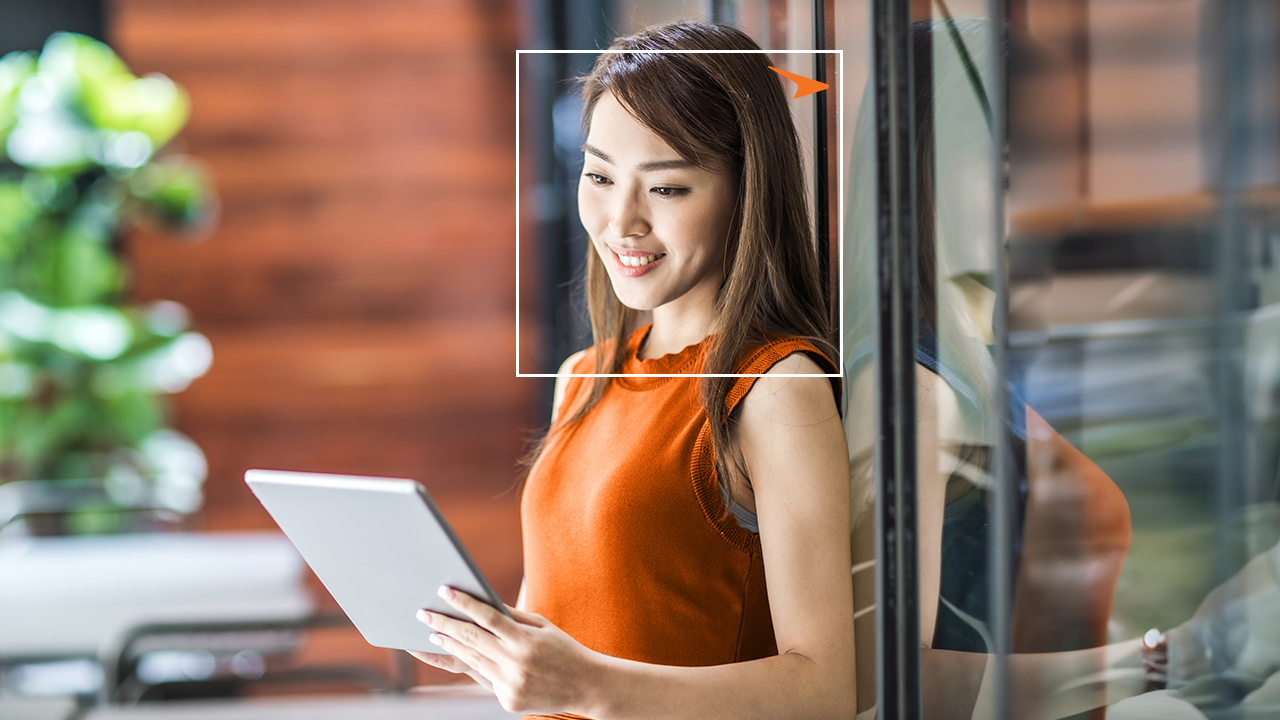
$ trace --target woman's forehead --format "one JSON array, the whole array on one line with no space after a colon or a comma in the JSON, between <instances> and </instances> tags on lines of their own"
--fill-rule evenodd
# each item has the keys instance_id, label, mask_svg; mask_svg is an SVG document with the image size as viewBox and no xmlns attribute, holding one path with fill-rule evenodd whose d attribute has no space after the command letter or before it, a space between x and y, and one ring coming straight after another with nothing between
<instances>
[{"instance_id":1,"label":"woman's forehead","mask_svg":"<svg viewBox=\"0 0 1280 720\"><path fill-rule=\"evenodd\" d=\"M605 91L598 100L593 110L589 131L584 148L588 153L614 165L630 166L659 163L665 166L690 165L675 150L658 135L643 124L617 100L613 93Z\"/></svg>"}]
</instances>

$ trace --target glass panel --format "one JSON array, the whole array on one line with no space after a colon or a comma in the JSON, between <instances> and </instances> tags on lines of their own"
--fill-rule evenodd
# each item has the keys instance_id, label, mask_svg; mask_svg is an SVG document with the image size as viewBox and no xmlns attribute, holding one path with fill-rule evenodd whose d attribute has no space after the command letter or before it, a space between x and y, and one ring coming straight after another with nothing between
<instances>
[{"instance_id":1,"label":"glass panel","mask_svg":"<svg viewBox=\"0 0 1280 720\"><path fill-rule=\"evenodd\" d=\"M998 45L984 3L933 0L929 19L914 26L918 259L917 410L921 628L925 717L1273 717L1280 709L1280 613L1277 493L1280 318L1274 264L1278 166L1276 8L1272 3L1046 0L1015 2ZM1001 93L996 63L1006 66L1008 94ZM992 658L1007 647L1007 675ZM1008 244L998 244L1008 204Z\"/></svg>"},{"instance_id":2,"label":"glass panel","mask_svg":"<svg viewBox=\"0 0 1280 720\"><path fill-rule=\"evenodd\" d=\"M1277 204L1276 33L1280 27L1274 2L1028 0L1014 5L1008 38L1008 374L1012 405L1026 407L1025 494L1013 533L1014 592L1011 619L1013 715L1034 711L1038 717L1096 717L1123 718L1275 717L1280 711L1280 595L1277 591L1277 399L1280 380L1277 282L1272 258ZM1151 628L1151 649L1138 638Z\"/></svg>"},{"instance_id":3,"label":"glass panel","mask_svg":"<svg viewBox=\"0 0 1280 720\"><path fill-rule=\"evenodd\" d=\"M916 367L918 420L921 642L929 648L922 656L924 717L1002 717L1008 697L1004 658L1010 645L1014 574L1025 558L1020 538L1028 483L1021 461L1027 437L1024 407L1005 384L1003 336L1003 249L1004 169L999 161L1005 130L998 30L983 0L935 0L914 27L917 219L919 280Z\"/></svg>"},{"instance_id":4,"label":"glass panel","mask_svg":"<svg viewBox=\"0 0 1280 720\"><path fill-rule=\"evenodd\" d=\"M876 705L876 579L875 466L876 410L874 332L876 302L874 248L876 222L874 96L871 71L871 7L861 0L840 5L831 21L835 32L835 47L843 50L844 99L842 156L845 160L843 245L840 279L846 402L844 417L850 457L852 503L851 551L853 566L857 693L859 714L873 710Z\"/></svg>"}]
</instances>

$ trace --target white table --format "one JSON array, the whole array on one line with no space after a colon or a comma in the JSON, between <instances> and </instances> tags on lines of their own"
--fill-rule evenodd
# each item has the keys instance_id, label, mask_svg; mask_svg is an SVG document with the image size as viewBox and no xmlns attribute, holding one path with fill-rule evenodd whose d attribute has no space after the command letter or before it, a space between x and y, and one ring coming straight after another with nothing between
<instances>
[{"instance_id":1,"label":"white table","mask_svg":"<svg viewBox=\"0 0 1280 720\"><path fill-rule=\"evenodd\" d=\"M126 707L105 706L92 709L80 720L510 720L521 716L506 712L489 692L477 686L442 686L435 688L424 688L408 695L324 696L273 699L159 702Z\"/></svg>"},{"instance_id":2,"label":"white table","mask_svg":"<svg viewBox=\"0 0 1280 720\"><path fill-rule=\"evenodd\" d=\"M16 658L95 657L102 646L139 624L160 622L203 622L295 619L309 614L313 603L303 583L303 564L292 544L280 533L148 533L98 537L7 538L0 542L0 661Z\"/></svg>"},{"instance_id":3,"label":"white table","mask_svg":"<svg viewBox=\"0 0 1280 720\"><path fill-rule=\"evenodd\" d=\"M0 718L7 720L72 720L78 713L78 707L75 701L67 698L31 698L7 696L0 693Z\"/></svg>"}]
</instances>

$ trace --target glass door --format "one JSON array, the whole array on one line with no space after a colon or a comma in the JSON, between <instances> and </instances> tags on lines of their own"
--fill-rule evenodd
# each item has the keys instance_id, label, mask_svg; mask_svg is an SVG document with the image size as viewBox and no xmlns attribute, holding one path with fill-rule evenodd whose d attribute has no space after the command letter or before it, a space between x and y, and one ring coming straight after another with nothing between
<instances>
[{"instance_id":1,"label":"glass door","mask_svg":"<svg viewBox=\"0 0 1280 720\"><path fill-rule=\"evenodd\" d=\"M881 717L1263 718L1280 714L1280 591L1279 435L1280 379L1276 225L1280 163L1277 151L1277 9L1267 2L1036 0L989 2L873 3L873 105L859 110L853 141L845 264L846 363L855 504L854 548L878 576L878 592L854 567L862 632L870 615L878 628L875 703L860 665L860 710L876 707Z\"/></svg>"}]
</instances>

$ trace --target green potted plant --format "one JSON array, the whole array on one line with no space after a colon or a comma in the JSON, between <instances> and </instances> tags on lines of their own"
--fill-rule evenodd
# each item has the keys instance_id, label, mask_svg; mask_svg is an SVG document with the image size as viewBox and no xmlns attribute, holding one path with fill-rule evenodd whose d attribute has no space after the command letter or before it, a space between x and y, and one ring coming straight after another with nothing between
<instances>
[{"instance_id":1,"label":"green potted plant","mask_svg":"<svg viewBox=\"0 0 1280 720\"><path fill-rule=\"evenodd\" d=\"M184 91L163 75L134 76L109 46L83 35L60 33L50 37L40 54L12 53L0 59L0 531L22 516L29 531L74 533L107 532L139 528L139 517L186 517L200 506L206 466L199 447L167 426L164 399L206 371L213 357L208 340L188 328L188 313L180 304L164 301L141 306L128 300L129 269L119 249L123 231L138 220L189 232L208 227L216 214L216 199L206 172L191 158L161 151L188 120L189 101Z\"/></svg>"}]
</instances>

